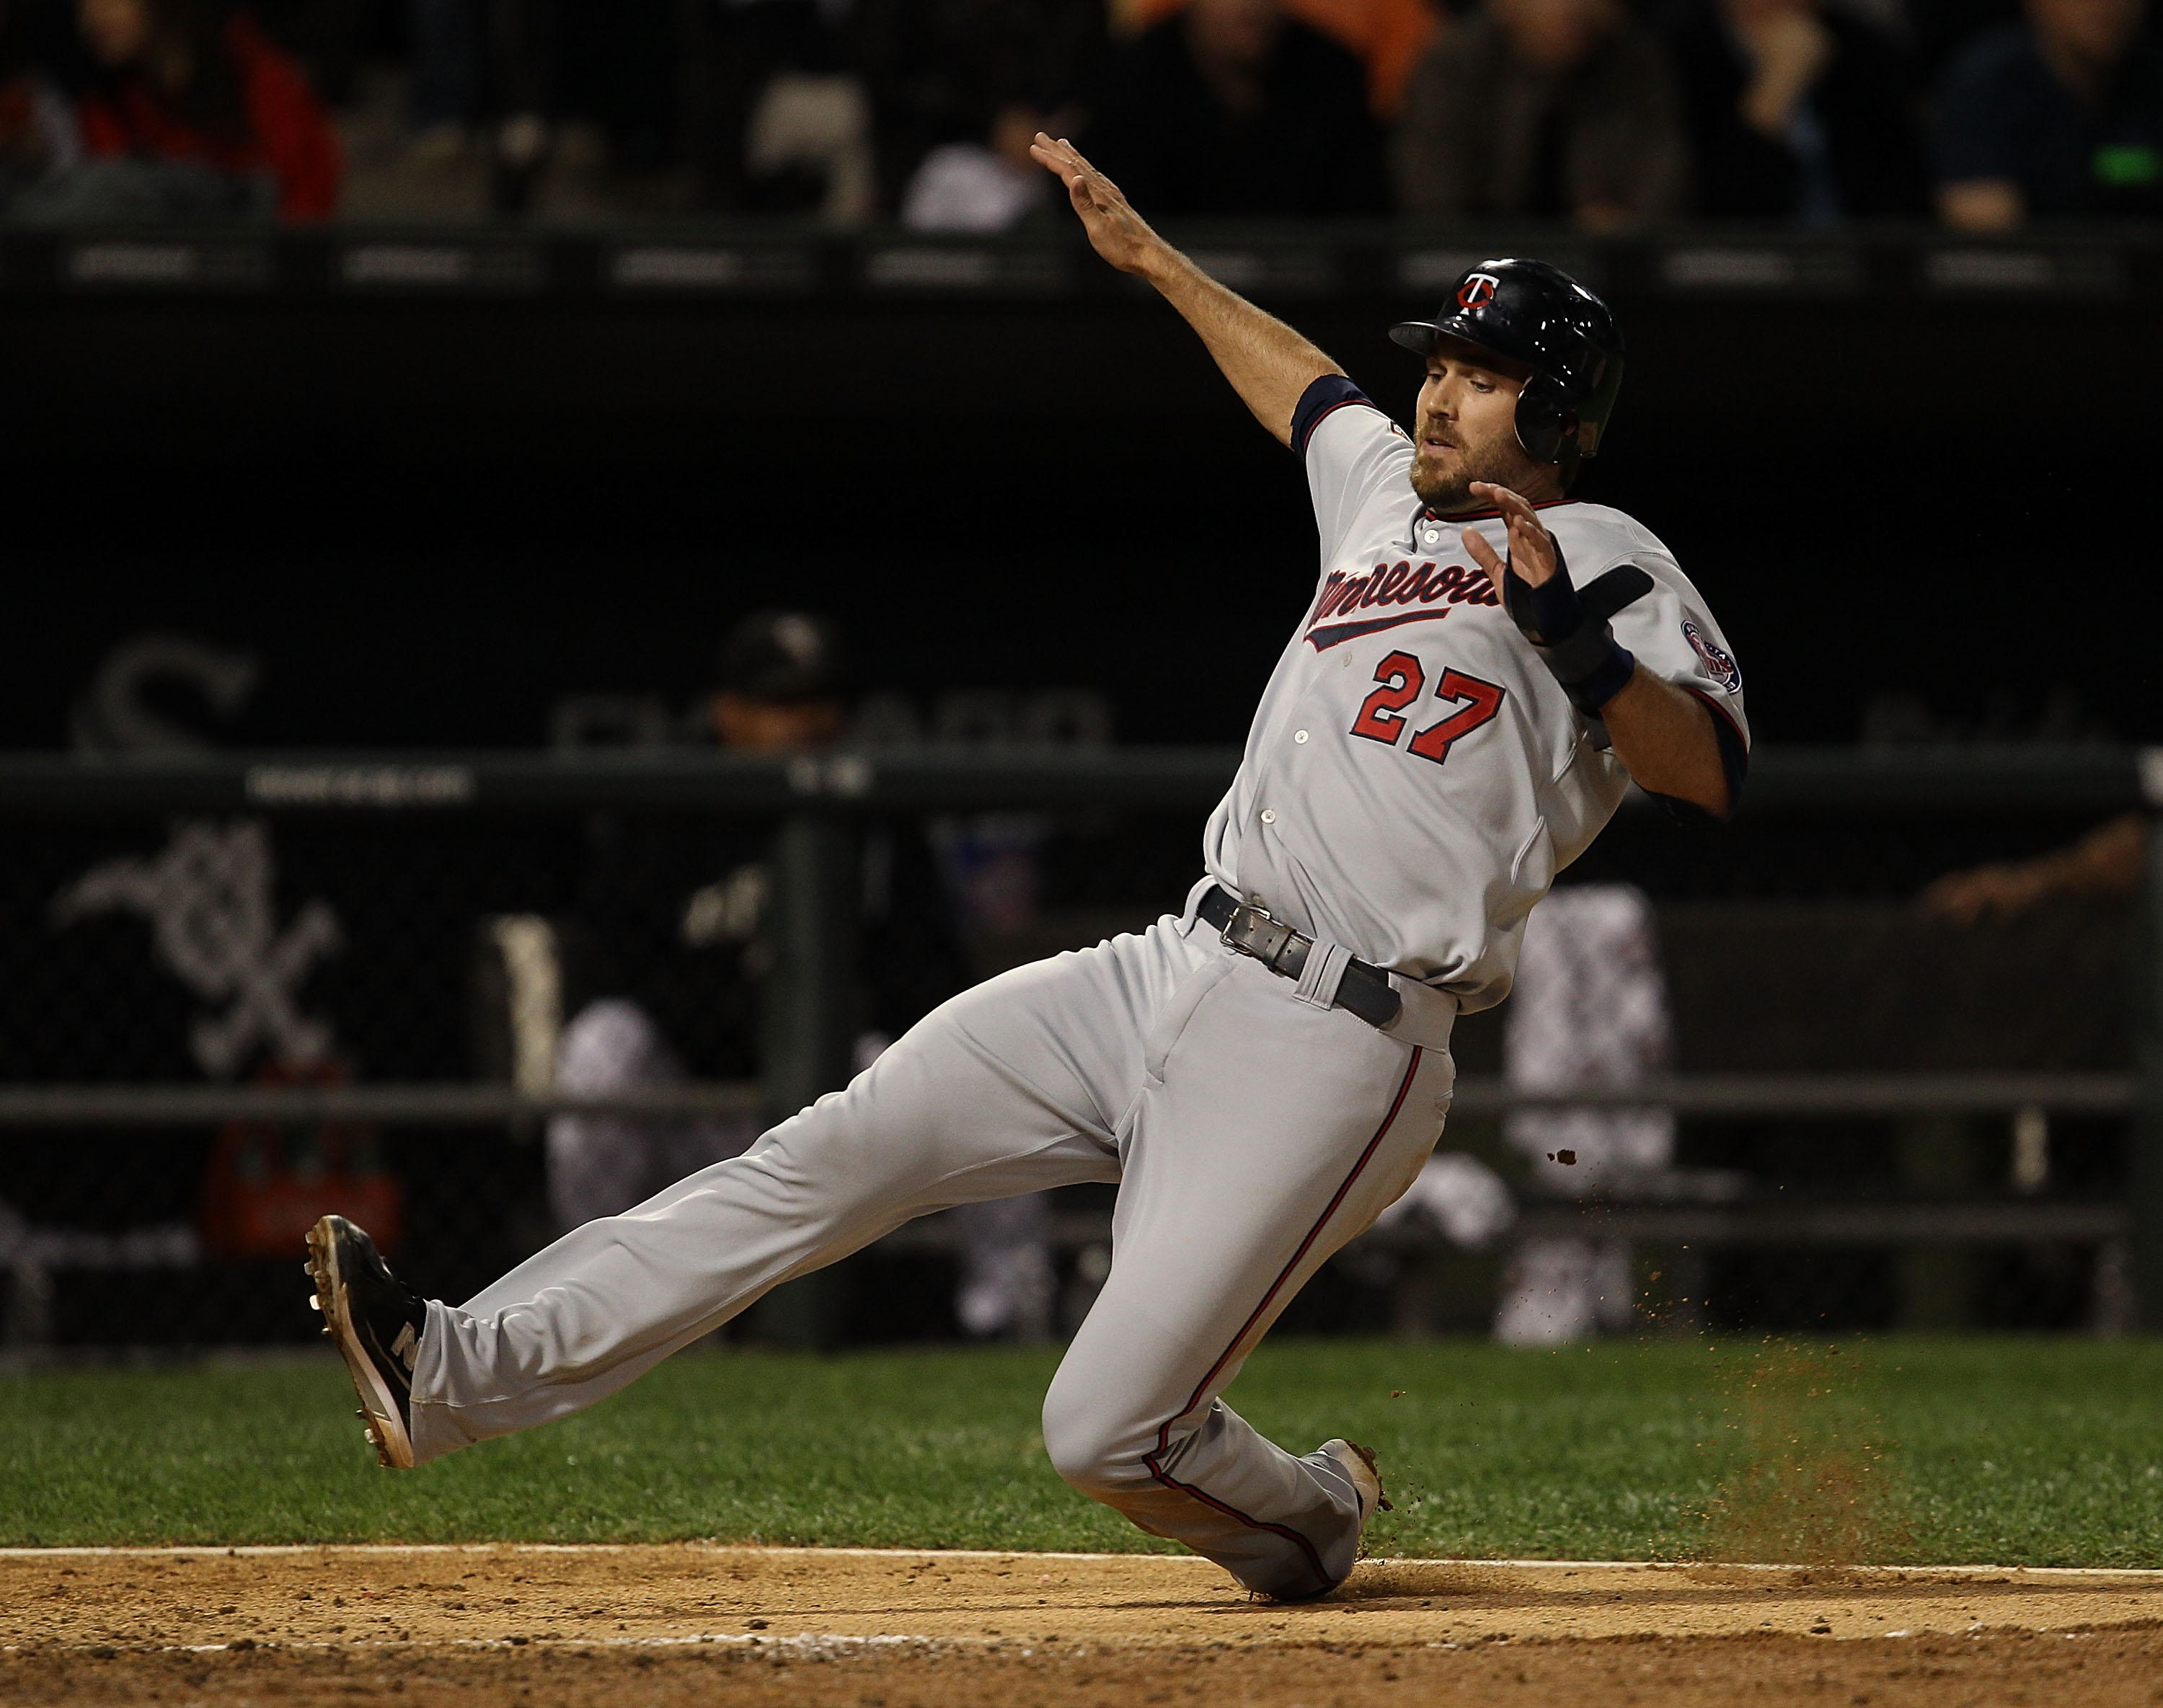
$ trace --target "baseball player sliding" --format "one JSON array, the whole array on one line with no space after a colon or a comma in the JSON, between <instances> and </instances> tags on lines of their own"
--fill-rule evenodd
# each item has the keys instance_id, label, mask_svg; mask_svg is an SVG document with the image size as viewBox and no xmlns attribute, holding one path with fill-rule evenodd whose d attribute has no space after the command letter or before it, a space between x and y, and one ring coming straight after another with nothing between
<instances>
[{"instance_id":1,"label":"baseball player sliding","mask_svg":"<svg viewBox=\"0 0 2163 1708\"><path fill-rule=\"evenodd\" d=\"M1112 1271L1045 1398L1043 1437L1058 1472L1148 1532L1183 1541L1255 1591L1290 1601L1323 1595L1346 1577L1383 1491L1370 1454L1340 1438L1296 1456L1263 1438L1220 1398L1260 1339L1318 1267L1403 1192L1436 1144L1451 1098L1453 1019L1505 996L1527 914L1610 819L1631 782L1685 809L1722 816L1736 799L1747 742L1739 676L1715 620L1659 540L1622 514L1565 497L1580 459L1598 450L1621 378L1621 343L1603 302L1543 263L1497 259L1466 274L1437 318L1391 332L1426 361L1410 438L1303 337L1211 280L1161 239L1069 144L1040 136L1035 157L1061 178L1098 254L1153 285L1191 324L1256 417L1304 459L1321 539L1319 582L1263 696L1235 782L1207 825L1202 878L1182 912L1134 935L1011 972L938 1008L848 1086L627 1213L582 1225L460 1307L419 1297L390 1274L360 1229L327 1217L308 1240L317 1299L353 1374L381 1461L402 1468L571 1413L619 1389L784 1281L837 1260L927 1212L1076 1181L1118 1182Z\"/></svg>"}]
</instances>

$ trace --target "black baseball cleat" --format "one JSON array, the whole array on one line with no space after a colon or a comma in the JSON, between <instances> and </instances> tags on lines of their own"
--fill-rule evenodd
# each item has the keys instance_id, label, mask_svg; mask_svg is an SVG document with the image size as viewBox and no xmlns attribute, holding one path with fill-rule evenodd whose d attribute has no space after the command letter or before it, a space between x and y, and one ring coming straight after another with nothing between
<instances>
[{"instance_id":1,"label":"black baseball cleat","mask_svg":"<svg viewBox=\"0 0 2163 1708\"><path fill-rule=\"evenodd\" d=\"M365 1231L341 1215L324 1215L306 1237L309 1255L306 1267L317 1288L312 1302L325 1316L324 1333L333 1338L346 1363L361 1404L367 1434L385 1468L413 1469L415 1462L409 1420L411 1374L427 1319L426 1302L393 1275Z\"/></svg>"}]
</instances>

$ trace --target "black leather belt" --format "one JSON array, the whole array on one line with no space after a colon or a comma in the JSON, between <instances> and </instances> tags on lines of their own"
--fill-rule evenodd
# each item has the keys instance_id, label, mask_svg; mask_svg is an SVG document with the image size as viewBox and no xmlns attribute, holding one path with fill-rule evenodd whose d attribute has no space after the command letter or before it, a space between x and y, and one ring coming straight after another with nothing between
<instances>
[{"instance_id":1,"label":"black leather belt","mask_svg":"<svg viewBox=\"0 0 2163 1708\"><path fill-rule=\"evenodd\" d=\"M1243 903L1221 887L1213 885L1202 897L1197 917L1217 930L1226 946L1258 960L1277 974L1295 980L1301 977L1313 946L1312 940L1275 920L1264 908ZM1399 1016L1402 1000L1381 969L1357 959L1347 961L1333 1003L1379 1028L1387 1026Z\"/></svg>"}]
</instances>

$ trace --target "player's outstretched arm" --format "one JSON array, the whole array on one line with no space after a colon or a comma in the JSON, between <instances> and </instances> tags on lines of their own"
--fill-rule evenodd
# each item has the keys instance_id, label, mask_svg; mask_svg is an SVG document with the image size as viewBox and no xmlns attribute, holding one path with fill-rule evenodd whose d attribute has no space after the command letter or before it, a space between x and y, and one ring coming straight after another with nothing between
<instances>
[{"instance_id":1,"label":"player's outstretched arm","mask_svg":"<svg viewBox=\"0 0 2163 1708\"><path fill-rule=\"evenodd\" d=\"M1151 283L1195 329L1224 375L1262 425L1281 443L1290 444L1292 417L1301 396L1316 379L1343 371L1303 336L1209 277L1157 234L1130 206L1122 192L1068 142L1039 133L1031 149L1034 158L1060 177L1096 251L1111 265Z\"/></svg>"},{"instance_id":2,"label":"player's outstretched arm","mask_svg":"<svg viewBox=\"0 0 2163 1708\"><path fill-rule=\"evenodd\" d=\"M1728 780L1712 711L1694 697L1617 652L1619 686L1601 689L1596 715L1605 725L1611 750L1642 789L1690 804L1721 818L1731 809ZM1544 587L1563 571L1558 548L1532 504L1513 490L1490 483L1474 482L1471 494L1503 511L1509 551L1507 560L1474 529L1464 529L1462 542L1514 612L1506 577L1533 589ZM1566 579L1560 585L1573 608L1577 602ZM1572 697L1590 710L1574 687Z\"/></svg>"}]
</instances>

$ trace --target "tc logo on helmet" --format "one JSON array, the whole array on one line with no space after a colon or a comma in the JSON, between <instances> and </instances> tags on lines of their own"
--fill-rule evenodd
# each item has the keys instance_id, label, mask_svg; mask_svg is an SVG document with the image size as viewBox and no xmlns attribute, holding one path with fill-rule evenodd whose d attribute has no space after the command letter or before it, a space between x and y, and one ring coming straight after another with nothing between
<instances>
[{"instance_id":1,"label":"tc logo on helmet","mask_svg":"<svg viewBox=\"0 0 2163 1708\"><path fill-rule=\"evenodd\" d=\"M1485 274L1474 274L1465 280L1457 293L1456 302L1460 309L1469 311L1482 307L1494 300L1498 281L1491 275Z\"/></svg>"}]
</instances>

